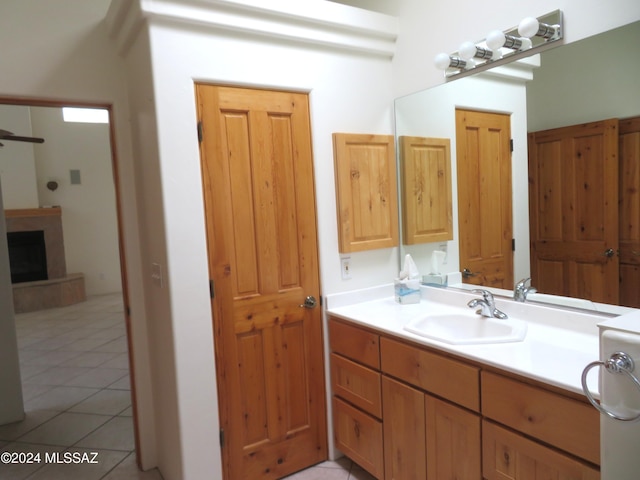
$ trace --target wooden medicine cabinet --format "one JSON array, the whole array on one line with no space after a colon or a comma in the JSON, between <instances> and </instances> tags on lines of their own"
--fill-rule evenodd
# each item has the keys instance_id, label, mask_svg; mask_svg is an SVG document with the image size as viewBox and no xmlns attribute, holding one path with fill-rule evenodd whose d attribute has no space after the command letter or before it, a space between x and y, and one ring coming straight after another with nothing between
<instances>
[{"instance_id":1,"label":"wooden medicine cabinet","mask_svg":"<svg viewBox=\"0 0 640 480\"><path fill-rule=\"evenodd\" d=\"M388 135L334 133L333 137L339 242L339 253L347 253L359 251L393 247L399 244L397 185L394 136Z\"/></svg>"},{"instance_id":2,"label":"wooden medicine cabinet","mask_svg":"<svg viewBox=\"0 0 640 480\"><path fill-rule=\"evenodd\" d=\"M451 161L450 156L450 140L445 138L433 138L406 136L400 136L400 166L402 186L402 209L403 243L408 245L453 240Z\"/></svg>"}]
</instances>

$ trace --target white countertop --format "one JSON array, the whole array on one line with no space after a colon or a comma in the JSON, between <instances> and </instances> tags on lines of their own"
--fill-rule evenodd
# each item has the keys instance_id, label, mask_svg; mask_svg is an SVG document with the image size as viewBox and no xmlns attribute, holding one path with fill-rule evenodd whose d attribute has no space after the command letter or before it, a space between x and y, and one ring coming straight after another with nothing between
<instances>
[{"instance_id":1,"label":"white countertop","mask_svg":"<svg viewBox=\"0 0 640 480\"><path fill-rule=\"evenodd\" d=\"M465 306L468 301L478 295L453 290L426 286L422 286L420 303L405 305L398 304L393 297L393 285L388 285L360 291L326 296L325 308L328 314L399 337L468 359L523 376L582 395L581 374L586 365L599 359L599 347L598 324L611 317L566 310L552 307L522 303L496 298L496 306L507 314L527 321L528 327L525 339L520 342L471 345L456 345L426 338L407 331L403 327L416 318L436 309L440 310L448 305ZM588 376L588 384L595 397L598 397L598 380L596 374Z\"/></svg>"}]
</instances>

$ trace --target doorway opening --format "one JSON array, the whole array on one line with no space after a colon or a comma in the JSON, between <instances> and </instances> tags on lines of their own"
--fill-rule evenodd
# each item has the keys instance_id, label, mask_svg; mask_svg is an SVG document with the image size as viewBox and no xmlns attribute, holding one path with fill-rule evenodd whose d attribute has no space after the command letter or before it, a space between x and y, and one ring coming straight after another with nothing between
<instances>
[{"instance_id":1,"label":"doorway opening","mask_svg":"<svg viewBox=\"0 0 640 480\"><path fill-rule=\"evenodd\" d=\"M87 109L101 109L111 116L110 106L105 104L74 104L43 100L0 99L0 127L17 135L35 135L46 140L38 145L7 140L0 149L0 168L5 211L62 211L63 250L67 268L74 273L62 276L76 278L82 276L86 284L87 298L49 308L35 305L16 313L23 395L26 417L24 421L0 427L3 450L18 442L22 448L40 450L47 444L46 451L92 449L105 453L101 459L112 468L124 463L135 465L139 444L136 421L136 397L130 377L131 349L126 276L124 260L117 164L115 158L112 121L105 125L69 124L62 119L62 108L72 106ZM20 284L38 286L38 279L31 278ZM54 467L42 464L39 468Z\"/></svg>"}]
</instances>

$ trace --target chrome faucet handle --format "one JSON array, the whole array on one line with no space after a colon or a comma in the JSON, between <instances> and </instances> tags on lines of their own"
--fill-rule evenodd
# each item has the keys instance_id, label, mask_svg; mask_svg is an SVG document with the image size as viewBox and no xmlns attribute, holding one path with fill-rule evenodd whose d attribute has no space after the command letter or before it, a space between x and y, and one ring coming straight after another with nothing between
<instances>
[{"instance_id":1,"label":"chrome faucet handle","mask_svg":"<svg viewBox=\"0 0 640 480\"><path fill-rule=\"evenodd\" d=\"M482 289L474 289L473 288L472 293L481 294L485 302L486 302L489 307L493 309L495 306L495 301L493 296L492 293L486 290Z\"/></svg>"},{"instance_id":2,"label":"chrome faucet handle","mask_svg":"<svg viewBox=\"0 0 640 480\"><path fill-rule=\"evenodd\" d=\"M507 319L508 315L496 308L494 298L491 292L483 289L473 289L472 293L482 294L483 299L473 299L467 304L470 308L481 307L476 313L486 317L502 319Z\"/></svg>"},{"instance_id":3,"label":"chrome faucet handle","mask_svg":"<svg viewBox=\"0 0 640 480\"><path fill-rule=\"evenodd\" d=\"M528 277L519 281L515 286L513 298L517 301L521 302L525 301L528 294L536 292L536 289L531 286L527 287L526 288L526 284L532 280Z\"/></svg>"}]
</instances>

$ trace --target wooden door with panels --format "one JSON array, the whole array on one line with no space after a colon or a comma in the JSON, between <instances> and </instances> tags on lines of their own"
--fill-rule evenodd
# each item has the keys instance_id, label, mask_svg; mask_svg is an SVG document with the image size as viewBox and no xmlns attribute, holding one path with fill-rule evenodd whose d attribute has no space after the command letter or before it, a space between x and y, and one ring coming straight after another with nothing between
<instances>
[{"instance_id":1,"label":"wooden door with panels","mask_svg":"<svg viewBox=\"0 0 640 480\"><path fill-rule=\"evenodd\" d=\"M456 109L456 146L458 199L460 264L464 282L513 290L513 249L510 115L503 114Z\"/></svg>"},{"instance_id":2,"label":"wooden door with panels","mask_svg":"<svg viewBox=\"0 0 640 480\"><path fill-rule=\"evenodd\" d=\"M614 119L529 133L529 154L531 269L532 283L540 292L587 299L597 302L617 304L619 296L619 262L617 254L619 238L618 187L618 120Z\"/></svg>"},{"instance_id":3,"label":"wooden door with panels","mask_svg":"<svg viewBox=\"0 0 640 480\"><path fill-rule=\"evenodd\" d=\"M228 480L277 479L327 459L326 417L316 218L308 98L307 94L237 88L198 84L196 90L201 136L201 152L210 278L215 292L212 299L217 378L221 426L225 437L222 447L224 477Z\"/></svg>"},{"instance_id":4,"label":"wooden door with panels","mask_svg":"<svg viewBox=\"0 0 640 480\"><path fill-rule=\"evenodd\" d=\"M640 116L619 121L619 131L620 180L619 185L619 226L620 278L620 304L629 307L640 308L640 293L639 289L640 281Z\"/></svg>"}]
</instances>

